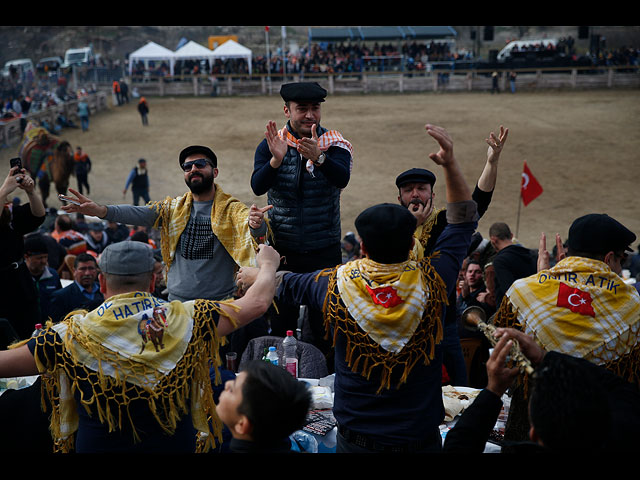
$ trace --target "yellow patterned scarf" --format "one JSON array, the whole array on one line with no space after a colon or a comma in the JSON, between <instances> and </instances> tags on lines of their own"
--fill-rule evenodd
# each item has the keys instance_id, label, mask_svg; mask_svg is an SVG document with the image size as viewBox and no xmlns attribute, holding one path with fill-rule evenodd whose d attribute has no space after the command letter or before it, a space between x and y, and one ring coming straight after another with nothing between
<instances>
[{"instance_id":1,"label":"yellow patterned scarf","mask_svg":"<svg viewBox=\"0 0 640 480\"><path fill-rule=\"evenodd\" d=\"M211 224L213 233L231 256L238 266L256 266L256 255L257 243L251 234L248 222L249 208L237 199L223 192L220 186L215 184L215 195L211 211ZM192 192L188 192L182 196L175 198L168 197L163 201L150 203L148 208L154 208L158 213L158 217L154 226L161 228L161 249L164 262L168 270L174 258L179 239L187 224L190 216L193 199Z\"/></svg>"},{"instance_id":2,"label":"yellow patterned scarf","mask_svg":"<svg viewBox=\"0 0 640 480\"><path fill-rule=\"evenodd\" d=\"M62 353L50 370L38 361L41 345L36 346L35 356L40 372L47 372L43 377L43 387L52 405L51 428L57 450L68 453L73 447L73 435L78 427L77 405L73 393L78 387L79 380L92 386L92 394L82 401L84 407L97 413L99 421L113 431L120 429L124 421L129 421L134 433L134 441L140 440L135 428L135 419L127 415L130 402L137 399L146 399L159 424L168 434L172 434L180 418L190 411L194 426L200 434L199 448L204 451L215 445L215 440L221 441L222 424L216 414L211 390L210 366L220 366L219 351L220 340L212 317L214 312L222 314L219 303L204 300L163 302L146 293L137 292L110 297L97 310L71 312L64 321L50 327L57 332L61 343L55 348ZM216 368L216 381L220 381L219 373ZM72 377L67 376L70 371L75 372ZM113 411L114 402L119 408Z\"/></svg>"},{"instance_id":3,"label":"yellow patterned scarf","mask_svg":"<svg viewBox=\"0 0 640 480\"><path fill-rule=\"evenodd\" d=\"M408 261L400 264L381 264L364 257L338 267L337 275L337 286L341 297L351 316L366 333L385 350L396 353L404 347L414 333L424 313L424 302L429 296L428 286L422 282L421 273L415 262Z\"/></svg>"},{"instance_id":4,"label":"yellow patterned scarf","mask_svg":"<svg viewBox=\"0 0 640 480\"><path fill-rule=\"evenodd\" d=\"M516 281L506 293L509 302L504 302L495 319L496 326L516 326L535 337L538 343L547 351L553 350L584 358L599 364L610 364L622 357L632 355L634 371L638 364L640 329L640 297L634 287L627 284L604 263L599 261L580 257L567 257L550 269L541 271L530 277ZM509 321L509 306L516 318Z\"/></svg>"},{"instance_id":5,"label":"yellow patterned scarf","mask_svg":"<svg viewBox=\"0 0 640 480\"><path fill-rule=\"evenodd\" d=\"M321 273L329 276L329 288L323 309L325 317L326 330L334 332L334 345L338 332L343 333L347 340L346 360L353 372L359 372L368 379L374 369L380 369L381 386L379 390L391 388L391 378L394 371L402 372L400 384L405 382L414 365L420 360L427 366L433 358L436 345L442 340L443 332L441 319L442 307L447 304L445 284L427 259L418 263L410 261L399 264L383 265L364 258Z\"/></svg>"},{"instance_id":6,"label":"yellow patterned scarf","mask_svg":"<svg viewBox=\"0 0 640 480\"><path fill-rule=\"evenodd\" d=\"M431 231L436 224L440 213L445 208L436 208L434 207L425 222L417 227L414 236L415 240L414 247L410 254L410 259L416 261L420 261L425 255L424 249L431 235Z\"/></svg>"}]
</instances>

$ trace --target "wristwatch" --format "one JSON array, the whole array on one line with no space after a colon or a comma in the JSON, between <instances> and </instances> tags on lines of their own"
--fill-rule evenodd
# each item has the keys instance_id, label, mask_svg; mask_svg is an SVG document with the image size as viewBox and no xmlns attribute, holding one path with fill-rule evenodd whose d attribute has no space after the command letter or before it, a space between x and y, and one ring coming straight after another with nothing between
<instances>
[{"instance_id":1,"label":"wristwatch","mask_svg":"<svg viewBox=\"0 0 640 480\"><path fill-rule=\"evenodd\" d=\"M318 159L314 163L319 166L323 164L325 162L326 158L326 156L324 152L320 152L322 153L318 156Z\"/></svg>"}]
</instances>

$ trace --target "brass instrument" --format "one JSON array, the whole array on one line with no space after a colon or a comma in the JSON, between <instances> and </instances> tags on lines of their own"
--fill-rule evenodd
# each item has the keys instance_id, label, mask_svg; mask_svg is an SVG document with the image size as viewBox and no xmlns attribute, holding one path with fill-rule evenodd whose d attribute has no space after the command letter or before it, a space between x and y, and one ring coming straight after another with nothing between
<instances>
[{"instance_id":1,"label":"brass instrument","mask_svg":"<svg viewBox=\"0 0 640 480\"><path fill-rule=\"evenodd\" d=\"M494 335L496 330L495 326L490 323L485 323L486 319L486 314L482 308L475 306L471 306L464 310L461 316L464 326L472 330L480 330L494 347L498 341ZM530 362L521 351L517 340L512 339L513 343L510 352L510 359L514 361L519 367L521 372L524 371L528 374L531 374L535 371Z\"/></svg>"}]
</instances>

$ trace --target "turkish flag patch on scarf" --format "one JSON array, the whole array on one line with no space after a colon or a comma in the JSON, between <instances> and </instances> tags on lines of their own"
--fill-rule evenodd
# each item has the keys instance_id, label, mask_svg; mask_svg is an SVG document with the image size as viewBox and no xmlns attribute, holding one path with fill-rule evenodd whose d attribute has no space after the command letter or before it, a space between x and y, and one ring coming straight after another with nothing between
<instances>
[{"instance_id":1,"label":"turkish flag patch on scarf","mask_svg":"<svg viewBox=\"0 0 640 480\"><path fill-rule=\"evenodd\" d=\"M558 293L557 306L570 309L572 312L593 317L595 317L595 312L592 306L592 299L589 293L580 290L580 289L573 287L561 282L559 288Z\"/></svg>"},{"instance_id":2,"label":"turkish flag patch on scarf","mask_svg":"<svg viewBox=\"0 0 640 480\"><path fill-rule=\"evenodd\" d=\"M404 302L397 294L396 290L392 287L388 286L376 288L371 288L370 286L366 285L367 290L371 296L374 303L382 306L386 308L391 308L400 304Z\"/></svg>"}]
</instances>

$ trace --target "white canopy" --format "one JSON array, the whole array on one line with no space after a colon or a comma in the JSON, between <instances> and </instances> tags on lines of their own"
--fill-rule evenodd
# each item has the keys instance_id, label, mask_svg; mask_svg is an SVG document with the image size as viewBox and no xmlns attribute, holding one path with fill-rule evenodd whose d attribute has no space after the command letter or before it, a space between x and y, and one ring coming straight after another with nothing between
<instances>
[{"instance_id":1,"label":"white canopy","mask_svg":"<svg viewBox=\"0 0 640 480\"><path fill-rule=\"evenodd\" d=\"M129 59L129 75L131 75L134 62L144 61L146 65L148 61L160 61L165 60L169 61L171 75L173 75L175 61L174 60L175 55L174 52L154 42L149 42L149 43L130 54Z\"/></svg>"},{"instance_id":2,"label":"white canopy","mask_svg":"<svg viewBox=\"0 0 640 480\"><path fill-rule=\"evenodd\" d=\"M252 51L248 48L238 43L231 39L229 39L214 50L213 51L214 58L219 58L223 60L226 58L245 58L248 64L248 68L249 74L251 74L252 68Z\"/></svg>"},{"instance_id":3,"label":"white canopy","mask_svg":"<svg viewBox=\"0 0 640 480\"><path fill-rule=\"evenodd\" d=\"M206 59L211 61L213 57L213 51L206 47L193 41L190 41L184 45L174 52L174 57L176 61L181 60L189 60Z\"/></svg>"}]
</instances>

